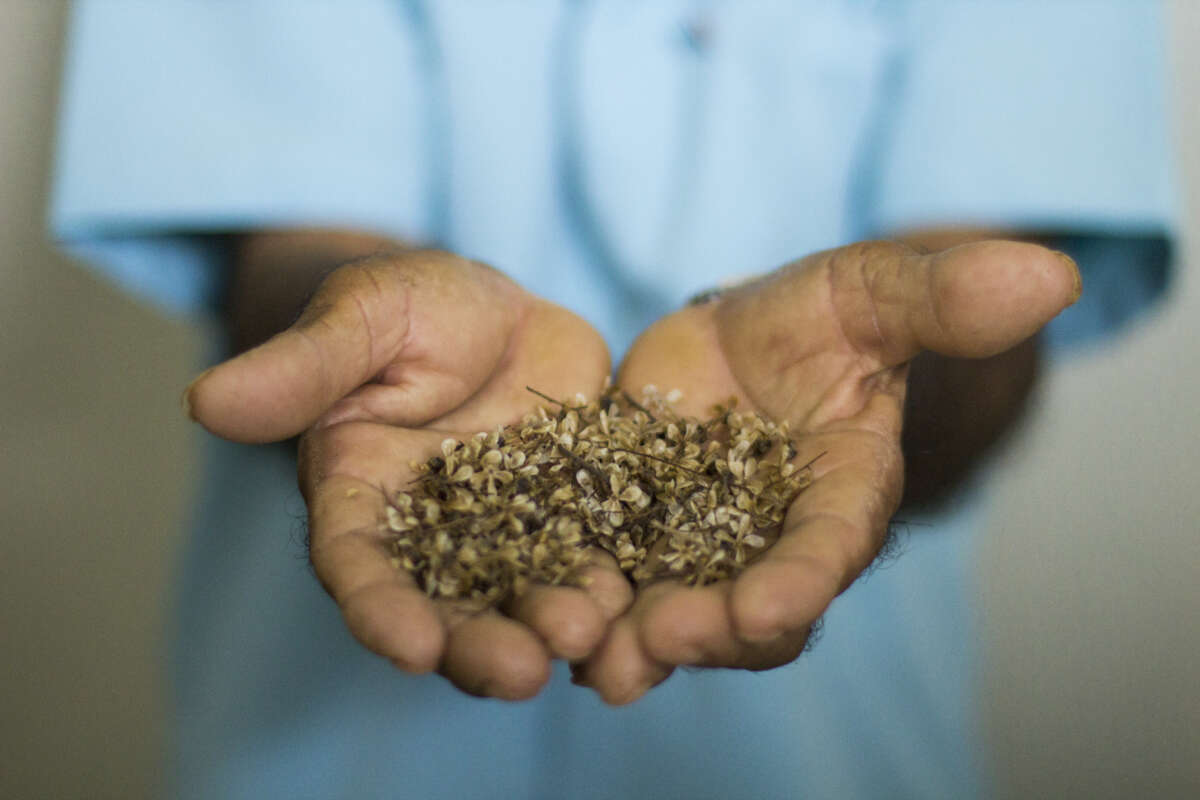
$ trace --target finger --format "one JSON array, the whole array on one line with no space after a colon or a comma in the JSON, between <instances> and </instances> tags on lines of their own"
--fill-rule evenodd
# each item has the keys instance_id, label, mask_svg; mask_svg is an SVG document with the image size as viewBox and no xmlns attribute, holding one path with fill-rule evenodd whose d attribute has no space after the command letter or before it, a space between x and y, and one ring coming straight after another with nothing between
<instances>
[{"instance_id":1,"label":"finger","mask_svg":"<svg viewBox=\"0 0 1200 800\"><path fill-rule=\"evenodd\" d=\"M649 656L640 641L638 620L633 613L642 597L641 593L630 613L615 620L610 627L607 635L594 654L586 660L572 666L573 682L594 689L604 702L610 705L624 705L634 702L655 686L668 679L674 667L656 661ZM652 587L645 591L654 591Z\"/></svg>"},{"instance_id":2,"label":"finger","mask_svg":"<svg viewBox=\"0 0 1200 800\"><path fill-rule=\"evenodd\" d=\"M609 622L625 610L632 601L632 588L610 555L597 549L593 554L594 564L581 572L582 588L563 586L535 586L506 604L505 611L513 618L525 624L537 633L555 657L571 660L582 659L590 655L603 639Z\"/></svg>"},{"instance_id":3,"label":"finger","mask_svg":"<svg viewBox=\"0 0 1200 800\"><path fill-rule=\"evenodd\" d=\"M341 606L351 631L368 646L411 671L418 654L421 671L435 668L466 692L515 700L535 695L548 678L550 654L537 635L525 625L506 618L493 610L478 611L467 602L431 601L408 574L392 566L387 546L395 536L382 524L384 493L393 489L366 482L365 476L385 475L390 487L401 486L413 474L409 462L415 457L437 452L445 432L404 430L374 423L347 423L311 432L301 440L301 485L310 508L312 555L317 574ZM418 636L435 637L434 645L412 654L415 645L408 641L416 627ZM598 618L602 612L586 594L573 590Z\"/></svg>"},{"instance_id":4,"label":"finger","mask_svg":"<svg viewBox=\"0 0 1200 800\"><path fill-rule=\"evenodd\" d=\"M635 595L633 587L620 569L616 560L613 556L599 548L592 548L590 554L591 564L582 571L580 575L584 590L600 610L605 622L610 622L627 611L634 601Z\"/></svg>"},{"instance_id":5,"label":"finger","mask_svg":"<svg viewBox=\"0 0 1200 800\"><path fill-rule=\"evenodd\" d=\"M436 608L407 573L392 567L388 546L391 536L381 525L383 497L379 489L353 477L338 475L323 480L309 493L310 523L310 558L318 578L339 606L349 630L363 645L410 672L427 672L438 666L445 644L445 629Z\"/></svg>"},{"instance_id":6,"label":"finger","mask_svg":"<svg viewBox=\"0 0 1200 800\"><path fill-rule=\"evenodd\" d=\"M326 278L297 324L259 346L204 373L184 393L190 414L213 433L236 441L261 442L287 438L310 427L337 402L367 381L378 380L395 388L387 398L400 417L394 424L418 425L460 404L478 388L505 352L509 332L519 313L514 302L521 292L497 272L445 253L424 252L401 256L378 257L343 267Z\"/></svg>"},{"instance_id":7,"label":"finger","mask_svg":"<svg viewBox=\"0 0 1200 800\"><path fill-rule=\"evenodd\" d=\"M370 261L333 272L323 283L297 323L266 342L202 374L185 392L192 416L215 434L238 441L259 442L285 438L304 430L341 397L366 381L396 355L408 332L410 288L394 270L381 269Z\"/></svg>"},{"instance_id":8,"label":"finger","mask_svg":"<svg viewBox=\"0 0 1200 800\"><path fill-rule=\"evenodd\" d=\"M475 695L510 700L520 700L535 696L550 678L550 654L536 634L524 624L505 617L493 609L464 616L443 603L443 620L450 629L440 672L462 690Z\"/></svg>"},{"instance_id":9,"label":"finger","mask_svg":"<svg viewBox=\"0 0 1200 800\"><path fill-rule=\"evenodd\" d=\"M651 658L661 663L681 666L685 665L763 670L791 662L803 651L808 633L807 627L761 643L746 642L738 637L732 618L730 597L736 582L725 580L703 587L691 588L676 584L662 593L640 615L640 642Z\"/></svg>"},{"instance_id":10,"label":"finger","mask_svg":"<svg viewBox=\"0 0 1200 800\"><path fill-rule=\"evenodd\" d=\"M735 580L728 601L736 637L752 643L766 643L811 627L837 595L846 589L872 562L885 541L888 521L898 502L902 481L900 455L894 443L880 434L866 431L853 431L813 437L806 445L820 448L825 454L814 466L814 479L789 508L779 540Z\"/></svg>"},{"instance_id":11,"label":"finger","mask_svg":"<svg viewBox=\"0 0 1200 800\"><path fill-rule=\"evenodd\" d=\"M572 660L582 659L591 653L601 640L605 632L606 623L599 607L580 589L562 586L535 586L506 605L504 610L512 618L526 625L538 635L554 657Z\"/></svg>"},{"instance_id":12,"label":"finger","mask_svg":"<svg viewBox=\"0 0 1200 800\"><path fill-rule=\"evenodd\" d=\"M955 357L986 357L1005 351L1032 335L1078 298L1083 288L1078 268L1068 256L1033 244L994 240L966 244L936 253L923 255L897 244L878 242L850 246L828 254L832 302L843 333L855 349L874 355L883 366L894 366L910 359L924 348Z\"/></svg>"},{"instance_id":13,"label":"finger","mask_svg":"<svg viewBox=\"0 0 1200 800\"><path fill-rule=\"evenodd\" d=\"M656 661L641 644L640 633L643 611L651 607L659 595L671 588L669 583L661 582L641 588L627 612L613 621L605 638L592 656L572 667L574 683L595 689L603 701L611 705L625 705L633 702L667 678L673 670L673 666Z\"/></svg>"},{"instance_id":14,"label":"finger","mask_svg":"<svg viewBox=\"0 0 1200 800\"><path fill-rule=\"evenodd\" d=\"M319 579L340 606L348 628L366 646L409 672L425 672L436 668L466 692L515 700L534 695L549 677L549 656L535 634L524 626L490 610L475 614L464 613L461 604L431 601L410 576L390 563L390 533L380 524L383 496L377 488L342 473L325 476L309 493L312 562Z\"/></svg>"}]
</instances>

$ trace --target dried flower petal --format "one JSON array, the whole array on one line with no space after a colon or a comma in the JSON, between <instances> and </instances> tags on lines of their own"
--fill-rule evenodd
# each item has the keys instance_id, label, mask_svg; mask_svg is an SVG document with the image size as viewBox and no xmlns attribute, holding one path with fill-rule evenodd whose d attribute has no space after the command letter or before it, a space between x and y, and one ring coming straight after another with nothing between
<instances>
[{"instance_id":1,"label":"dried flower petal","mask_svg":"<svg viewBox=\"0 0 1200 800\"><path fill-rule=\"evenodd\" d=\"M752 413L733 412L734 399L707 420L680 418L670 407L683 396L676 389L664 395L648 385L639 401L611 386L596 400L539 408L519 424L473 435L464 442L445 439L438 454L421 466L411 491L398 493L385 508L384 529L392 531L391 564L412 574L426 594L478 610L527 591L532 584L584 583L579 571L591 563L590 547L606 549L631 579L642 580L665 574L694 585L733 577L767 545L769 529L778 528L793 497L811 481L810 472L791 463L797 452L786 427Z\"/></svg>"}]
</instances>

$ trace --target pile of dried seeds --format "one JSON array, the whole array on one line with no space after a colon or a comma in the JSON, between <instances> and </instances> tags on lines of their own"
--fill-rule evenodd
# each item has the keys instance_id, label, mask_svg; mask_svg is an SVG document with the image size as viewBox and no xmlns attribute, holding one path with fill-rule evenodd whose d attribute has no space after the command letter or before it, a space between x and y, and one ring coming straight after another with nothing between
<instances>
[{"instance_id":1,"label":"pile of dried seeds","mask_svg":"<svg viewBox=\"0 0 1200 800\"><path fill-rule=\"evenodd\" d=\"M524 591L533 583L577 585L581 569L591 562L588 548L599 547L613 555L627 576L638 582L666 575L697 586L734 575L773 541L792 498L808 484L810 470L791 464L796 452L785 424L718 406L712 418L701 421L679 417L670 408L678 393L662 397L650 386L640 402L612 386L592 403L578 396L572 406L535 393L553 403L515 425L476 435L464 442L446 439L439 454L420 466L411 488L390 498L385 525L394 533L392 564L411 573L428 595L492 606Z\"/></svg>"}]
</instances>

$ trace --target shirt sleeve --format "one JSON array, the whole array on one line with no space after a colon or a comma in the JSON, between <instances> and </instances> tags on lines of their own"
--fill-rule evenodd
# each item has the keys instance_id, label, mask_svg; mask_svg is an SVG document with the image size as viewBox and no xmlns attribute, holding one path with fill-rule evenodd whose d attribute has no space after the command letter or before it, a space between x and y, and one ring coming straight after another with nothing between
<instances>
[{"instance_id":1,"label":"shirt sleeve","mask_svg":"<svg viewBox=\"0 0 1200 800\"><path fill-rule=\"evenodd\" d=\"M892 102L882 127L871 227L880 233L948 224L1071 234L1055 241L1078 257L1085 280L1084 299L1055 323L1052 340L1077 340L1115 327L1159 296L1166 287L1171 235L1176 223L1176 195L1171 164L1161 8L1154 2L1056 2L1010 0L972 3L918 2L912 8L906 53L892 79Z\"/></svg>"},{"instance_id":2,"label":"shirt sleeve","mask_svg":"<svg viewBox=\"0 0 1200 800\"><path fill-rule=\"evenodd\" d=\"M125 0L81 0L73 8L64 73L50 224L54 235L68 249L134 292L174 311L196 310L215 300L220 284L221 249L203 233L295 225L350 227L419 240L430 234L428 195L433 189L426 150L433 144L426 124L428 55L416 22L401 3L362 2L349 11L324 2L148 3Z\"/></svg>"}]
</instances>

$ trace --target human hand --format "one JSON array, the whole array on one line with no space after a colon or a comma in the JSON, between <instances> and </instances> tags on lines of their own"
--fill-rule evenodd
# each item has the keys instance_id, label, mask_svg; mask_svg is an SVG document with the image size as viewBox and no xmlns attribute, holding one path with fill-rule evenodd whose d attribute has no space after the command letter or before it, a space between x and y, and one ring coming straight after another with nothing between
<instances>
[{"instance_id":1,"label":"human hand","mask_svg":"<svg viewBox=\"0 0 1200 800\"><path fill-rule=\"evenodd\" d=\"M765 669L793 661L803 650L811 629L832 600L852 583L878 554L902 492L903 468L900 440L908 363L923 348L956 357L984 358L1002 352L1028 338L1080 295L1080 275L1069 258L1034 245L989 240L926 255L886 241L862 243L810 256L722 295L717 301L684 309L652 325L633 345L620 370L617 383L635 392L647 384L683 391L679 413L705 417L713 405L737 398L738 411L757 411L777 421L788 420L798 449L794 464L811 464L812 482L791 504L777 541L738 577L695 589L663 579L641 587L629 611L612 623L603 645L575 669L576 681L593 687L608 703L631 703L681 665Z\"/></svg>"},{"instance_id":2,"label":"human hand","mask_svg":"<svg viewBox=\"0 0 1200 800\"><path fill-rule=\"evenodd\" d=\"M496 270L446 253L426 251L374 257L342 267L326 279L295 325L263 344L199 376L184 396L193 417L215 434L235 441L255 443L282 440L307 430L300 443L299 479L309 510L310 556L318 578L340 606L348 627L363 644L409 672L439 671L467 693L516 699L534 695L548 679L551 658L583 659L601 640L610 621L628 606L633 592L609 555L597 552L586 588L536 586L501 610L476 613L460 604L430 600L409 575L392 566L383 527L384 497L406 485L414 475L409 463L427 460L447 437L462 438L518 420L538 404L527 384L563 398L579 393L595 398L609 373L609 356L600 335L580 318L525 291Z\"/></svg>"}]
</instances>

